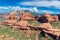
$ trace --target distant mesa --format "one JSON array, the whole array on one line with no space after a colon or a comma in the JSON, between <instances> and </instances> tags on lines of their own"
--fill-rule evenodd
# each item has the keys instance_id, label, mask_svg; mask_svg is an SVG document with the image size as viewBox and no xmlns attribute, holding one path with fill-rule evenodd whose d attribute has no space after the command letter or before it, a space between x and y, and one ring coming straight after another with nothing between
<instances>
[{"instance_id":1,"label":"distant mesa","mask_svg":"<svg viewBox=\"0 0 60 40\"><path fill-rule=\"evenodd\" d=\"M42 22L42 23L54 21L55 22L59 21L57 14L56 16L52 16L51 14L43 14L39 19L38 21Z\"/></svg>"}]
</instances>

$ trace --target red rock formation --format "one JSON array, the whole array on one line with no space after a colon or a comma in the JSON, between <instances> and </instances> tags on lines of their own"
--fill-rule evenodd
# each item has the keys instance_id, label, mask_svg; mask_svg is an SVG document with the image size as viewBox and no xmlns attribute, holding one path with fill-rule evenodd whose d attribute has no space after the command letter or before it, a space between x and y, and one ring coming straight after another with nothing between
<instances>
[{"instance_id":1,"label":"red rock formation","mask_svg":"<svg viewBox=\"0 0 60 40\"><path fill-rule=\"evenodd\" d=\"M9 15L9 20L15 20L15 15L11 13Z\"/></svg>"},{"instance_id":2,"label":"red rock formation","mask_svg":"<svg viewBox=\"0 0 60 40\"><path fill-rule=\"evenodd\" d=\"M58 16L53 16L49 14L45 14L39 18L39 21L46 23L44 22L51 22L52 21L57 22L58 20Z\"/></svg>"},{"instance_id":3,"label":"red rock formation","mask_svg":"<svg viewBox=\"0 0 60 40\"><path fill-rule=\"evenodd\" d=\"M30 26L33 26L31 25L26 21L20 21L16 23L13 27L13 29L19 28L23 30L25 30L26 36L27 37L29 38L31 35Z\"/></svg>"},{"instance_id":4,"label":"red rock formation","mask_svg":"<svg viewBox=\"0 0 60 40\"><path fill-rule=\"evenodd\" d=\"M52 25L49 23L43 23L37 28L41 28L52 29Z\"/></svg>"},{"instance_id":5,"label":"red rock formation","mask_svg":"<svg viewBox=\"0 0 60 40\"><path fill-rule=\"evenodd\" d=\"M38 27L41 31L43 35L44 33L45 37L47 33L48 36L49 34L54 36L58 38L60 37L60 29L56 29L52 28L52 26L48 23L43 23Z\"/></svg>"},{"instance_id":6,"label":"red rock formation","mask_svg":"<svg viewBox=\"0 0 60 40\"><path fill-rule=\"evenodd\" d=\"M29 29L29 26L32 26L26 21L20 21L16 23L13 27L14 28L20 28L25 29Z\"/></svg>"},{"instance_id":7,"label":"red rock formation","mask_svg":"<svg viewBox=\"0 0 60 40\"><path fill-rule=\"evenodd\" d=\"M46 30L42 30L45 32L53 35L59 37L60 35L60 29L48 29Z\"/></svg>"},{"instance_id":8,"label":"red rock formation","mask_svg":"<svg viewBox=\"0 0 60 40\"><path fill-rule=\"evenodd\" d=\"M39 18L36 14L35 19L37 22L39 19Z\"/></svg>"},{"instance_id":9,"label":"red rock formation","mask_svg":"<svg viewBox=\"0 0 60 40\"><path fill-rule=\"evenodd\" d=\"M17 20L5 20L7 21L3 21L2 24L4 24L8 26L10 26L17 22Z\"/></svg>"},{"instance_id":10,"label":"red rock formation","mask_svg":"<svg viewBox=\"0 0 60 40\"><path fill-rule=\"evenodd\" d=\"M35 20L33 16L29 13L23 13L20 18L22 19L20 20Z\"/></svg>"},{"instance_id":11,"label":"red rock formation","mask_svg":"<svg viewBox=\"0 0 60 40\"><path fill-rule=\"evenodd\" d=\"M42 16L45 16L48 21L48 22L53 21L53 17L49 14L45 14Z\"/></svg>"},{"instance_id":12,"label":"red rock formation","mask_svg":"<svg viewBox=\"0 0 60 40\"><path fill-rule=\"evenodd\" d=\"M17 22L17 20L15 20L16 18L14 14L14 12L11 12L9 15L8 20L3 21L2 24L8 25L9 26Z\"/></svg>"}]
</instances>

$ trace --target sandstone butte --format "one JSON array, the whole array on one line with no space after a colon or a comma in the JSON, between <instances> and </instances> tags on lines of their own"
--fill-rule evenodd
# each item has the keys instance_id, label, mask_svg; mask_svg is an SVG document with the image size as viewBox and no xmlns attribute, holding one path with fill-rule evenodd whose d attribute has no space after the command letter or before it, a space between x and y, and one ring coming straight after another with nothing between
<instances>
[{"instance_id":1,"label":"sandstone butte","mask_svg":"<svg viewBox=\"0 0 60 40\"><path fill-rule=\"evenodd\" d=\"M53 16L49 14L45 14L42 16L46 17L46 19L50 22L51 21L55 21L55 22L59 21L58 18L58 16L57 15Z\"/></svg>"},{"instance_id":2,"label":"sandstone butte","mask_svg":"<svg viewBox=\"0 0 60 40\"><path fill-rule=\"evenodd\" d=\"M30 13L24 13L20 15L20 19L23 20L35 20L34 16Z\"/></svg>"}]
</instances>

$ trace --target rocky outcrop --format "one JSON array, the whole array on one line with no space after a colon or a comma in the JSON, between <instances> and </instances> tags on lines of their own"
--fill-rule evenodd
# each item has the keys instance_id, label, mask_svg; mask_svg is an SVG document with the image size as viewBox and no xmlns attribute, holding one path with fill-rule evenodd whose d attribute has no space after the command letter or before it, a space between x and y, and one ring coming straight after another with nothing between
<instances>
[{"instance_id":1,"label":"rocky outcrop","mask_svg":"<svg viewBox=\"0 0 60 40\"><path fill-rule=\"evenodd\" d=\"M37 22L39 19L39 17L37 15L34 17Z\"/></svg>"},{"instance_id":2,"label":"rocky outcrop","mask_svg":"<svg viewBox=\"0 0 60 40\"><path fill-rule=\"evenodd\" d=\"M27 38L31 37L30 25L31 26L33 26L26 21L20 20L22 21L20 21L15 24L14 23L13 29L19 28L20 29L24 30L25 34L26 32L26 37L29 37Z\"/></svg>"},{"instance_id":3,"label":"rocky outcrop","mask_svg":"<svg viewBox=\"0 0 60 40\"><path fill-rule=\"evenodd\" d=\"M23 13L23 15L22 13L20 17L21 19L22 20L35 20L33 15L32 15L29 13Z\"/></svg>"},{"instance_id":4,"label":"rocky outcrop","mask_svg":"<svg viewBox=\"0 0 60 40\"><path fill-rule=\"evenodd\" d=\"M59 40L60 34L60 29L56 29L52 28L52 26L48 23L43 23L37 28L41 31L42 35L44 35L46 38L47 36L48 35L54 38L55 36L55 39ZM47 35L46 36L46 34L47 34Z\"/></svg>"},{"instance_id":5,"label":"rocky outcrop","mask_svg":"<svg viewBox=\"0 0 60 40\"><path fill-rule=\"evenodd\" d=\"M52 25L49 23L44 23L40 24L41 25L37 28L41 28L52 29Z\"/></svg>"},{"instance_id":6,"label":"rocky outcrop","mask_svg":"<svg viewBox=\"0 0 60 40\"><path fill-rule=\"evenodd\" d=\"M5 25L10 26L17 22L17 20L5 20L7 21L3 21L2 24Z\"/></svg>"},{"instance_id":7,"label":"rocky outcrop","mask_svg":"<svg viewBox=\"0 0 60 40\"><path fill-rule=\"evenodd\" d=\"M8 19L8 20L3 21L2 24L10 26L17 22L15 15L15 12L11 12L10 14L9 12Z\"/></svg>"},{"instance_id":8,"label":"rocky outcrop","mask_svg":"<svg viewBox=\"0 0 60 40\"><path fill-rule=\"evenodd\" d=\"M9 14L9 18L7 19L11 20L15 20L15 16L14 12L13 12Z\"/></svg>"},{"instance_id":9,"label":"rocky outcrop","mask_svg":"<svg viewBox=\"0 0 60 40\"><path fill-rule=\"evenodd\" d=\"M57 14L56 16L53 16L53 18L55 22L59 21Z\"/></svg>"},{"instance_id":10,"label":"rocky outcrop","mask_svg":"<svg viewBox=\"0 0 60 40\"><path fill-rule=\"evenodd\" d=\"M57 40L60 40L60 29L45 29L47 30L43 30L46 34Z\"/></svg>"},{"instance_id":11,"label":"rocky outcrop","mask_svg":"<svg viewBox=\"0 0 60 40\"><path fill-rule=\"evenodd\" d=\"M56 16L53 16L49 14L44 14L44 15L40 17L38 21L44 23L51 22L52 21L56 22L59 21L58 18L57 14Z\"/></svg>"},{"instance_id":12,"label":"rocky outcrop","mask_svg":"<svg viewBox=\"0 0 60 40\"><path fill-rule=\"evenodd\" d=\"M20 28L25 29L29 29L29 26L33 26L26 21L22 21L24 20L18 22L12 27L15 28Z\"/></svg>"}]
</instances>

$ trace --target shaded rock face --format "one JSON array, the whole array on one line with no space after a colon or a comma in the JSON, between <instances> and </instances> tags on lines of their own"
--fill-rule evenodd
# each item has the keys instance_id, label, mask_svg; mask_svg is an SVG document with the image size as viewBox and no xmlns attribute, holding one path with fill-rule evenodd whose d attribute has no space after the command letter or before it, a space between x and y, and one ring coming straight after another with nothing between
<instances>
[{"instance_id":1,"label":"shaded rock face","mask_svg":"<svg viewBox=\"0 0 60 40\"><path fill-rule=\"evenodd\" d=\"M60 22L60 14L57 14L59 20Z\"/></svg>"},{"instance_id":2,"label":"shaded rock face","mask_svg":"<svg viewBox=\"0 0 60 40\"><path fill-rule=\"evenodd\" d=\"M44 14L44 15L40 17L38 21L42 23L45 23L53 21L56 22L58 21L58 16L52 16L49 14Z\"/></svg>"},{"instance_id":3,"label":"shaded rock face","mask_svg":"<svg viewBox=\"0 0 60 40\"><path fill-rule=\"evenodd\" d=\"M29 13L23 13L20 18L22 20L35 20L33 15L32 15Z\"/></svg>"},{"instance_id":4,"label":"shaded rock face","mask_svg":"<svg viewBox=\"0 0 60 40\"><path fill-rule=\"evenodd\" d=\"M43 16L39 18L38 21L39 22L43 23L47 23L48 21L46 17L44 16Z\"/></svg>"},{"instance_id":5,"label":"shaded rock face","mask_svg":"<svg viewBox=\"0 0 60 40\"><path fill-rule=\"evenodd\" d=\"M37 15L34 17L37 22L39 19L39 17Z\"/></svg>"}]
</instances>

